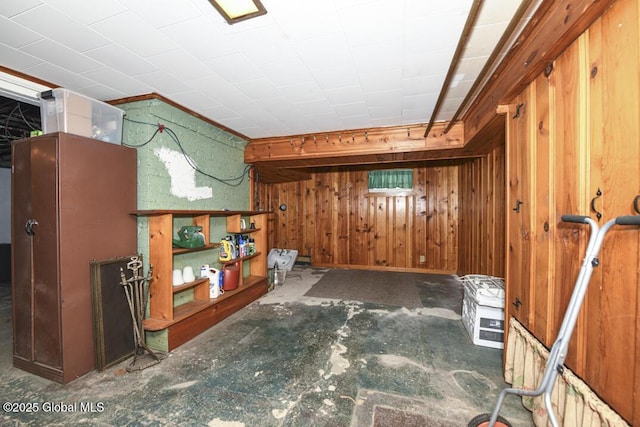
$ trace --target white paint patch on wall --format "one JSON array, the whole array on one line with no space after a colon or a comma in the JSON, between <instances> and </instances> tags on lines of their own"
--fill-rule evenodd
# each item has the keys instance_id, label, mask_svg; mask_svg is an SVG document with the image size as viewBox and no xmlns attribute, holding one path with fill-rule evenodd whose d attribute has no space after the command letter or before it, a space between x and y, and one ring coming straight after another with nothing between
<instances>
[{"instance_id":1,"label":"white paint patch on wall","mask_svg":"<svg viewBox=\"0 0 640 427\"><path fill-rule=\"evenodd\" d=\"M185 198L191 201L213 198L213 192L211 187L197 187L195 177L196 172L186 159L183 153L165 147L161 147L154 150L154 154L163 162L169 174L171 181L170 190L172 195L176 197Z\"/></svg>"}]
</instances>

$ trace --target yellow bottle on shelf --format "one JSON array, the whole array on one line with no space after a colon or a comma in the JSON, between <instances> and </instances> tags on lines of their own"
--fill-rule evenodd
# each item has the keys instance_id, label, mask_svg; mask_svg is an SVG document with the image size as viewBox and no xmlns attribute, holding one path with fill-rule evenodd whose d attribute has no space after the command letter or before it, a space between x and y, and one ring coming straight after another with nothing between
<instances>
[{"instance_id":1,"label":"yellow bottle on shelf","mask_svg":"<svg viewBox=\"0 0 640 427\"><path fill-rule=\"evenodd\" d=\"M229 240L223 239L220 241L221 244L219 252L219 260L222 261L229 261L232 259L233 251L232 243Z\"/></svg>"}]
</instances>

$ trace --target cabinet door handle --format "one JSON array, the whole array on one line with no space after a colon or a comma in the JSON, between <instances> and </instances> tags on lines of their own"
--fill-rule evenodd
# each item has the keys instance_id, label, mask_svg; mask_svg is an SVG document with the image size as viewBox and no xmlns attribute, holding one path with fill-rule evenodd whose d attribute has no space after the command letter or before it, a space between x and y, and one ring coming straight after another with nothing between
<instances>
[{"instance_id":1,"label":"cabinet door handle","mask_svg":"<svg viewBox=\"0 0 640 427\"><path fill-rule=\"evenodd\" d=\"M602 192L600 188L597 189L596 195L591 201L591 211L595 213L596 215L597 220L600 221L602 217L602 213L598 211L595 205L597 199L601 197L603 193Z\"/></svg>"},{"instance_id":2,"label":"cabinet door handle","mask_svg":"<svg viewBox=\"0 0 640 427\"><path fill-rule=\"evenodd\" d=\"M637 214L640 214L640 195L638 195L634 198L633 205L634 209Z\"/></svg>"},{"instance_id":3,"label":"cabinet door handle","mask_svg":"<svg viewBox=\"0 0 640 427\"><path fill-rule=\"evenodd\" d=\"M37 221L33 219L30 219L26 221L25 226L25 231L27 235L31 236L35 235L35 233L34 226L38 225L38 222Z\"/></svg>"}]
</instances>

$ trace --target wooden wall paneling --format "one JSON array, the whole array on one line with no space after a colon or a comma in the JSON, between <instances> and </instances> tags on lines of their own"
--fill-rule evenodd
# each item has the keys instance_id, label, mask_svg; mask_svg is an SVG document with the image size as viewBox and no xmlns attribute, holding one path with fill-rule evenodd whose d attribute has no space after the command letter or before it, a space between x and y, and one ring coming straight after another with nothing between
<instances>
[{"instance_id":1,"label":"wooden wall paneling","mask_svg":"<svg viewBox=\"0 0 640 427\"><path fill-rule=\"evenodd\" d=\"M350 237L349 243L350 247L350 257L349 264L360 265L368 265L369 242L372 226L369 220L368 197L368 188L367 172L356 171L352 173L354 186L353 193L355 194L351 206Z\"/></svg>"},{"instance_id":2,"label":"wooden wall paneling","mask_svg":"<svg viewBox=\"0 0 640 427\"><path fill-rule=\"evenodd\" d=\"M486 173L494 179L493 184L493 207L493 215L489 215L489 218L492 223L493 250L491 254L493 261L491 272L490 274L500 277L504 277L505 273L505 245L506 241L505 224L506 209L505 202L505 190L506 186L505 175L505 150L504 143L494 149L491 154L492 166Z\"/></svg>"},{"instance_id":3,"label":"wooden wall paneling","mask_svg":"<svg viewBox=\"0 0 640 427\"><path fill-rule=\"evenodd\" d=\"M458 169L460 186L459 191L459 204L460 208L458 225L460 236L462 236L467 232L467 219L469 215L467 207L467 192L464 187L464 183L468 182L467 178L470 161L466 162L462 162ZM459 258L457 274L464 275L462 272L469 271L469 260L468 251L466 247L469 243L470 239L468 234L466 234L467 238L463 240L462 237L459 238L458 248Z\"/></svg>"},{"instance_id":4,"label":"wooden wall paneling","mask_svg":"<svg viewBox=\"0 0 640 427\"><path fill-rule=\"evenodd\" d=\"M318 222L319 226L316 227L318 248L318 261L322 264L334 264L334 249L335 223L333 215L335 211L334 200L335 196L334 173L317 174L319 184L317 191L319 213Z\"/></svg>"},{"instance_id":5,"label":"wooden wall paneling","mask_svg":"<svg viewBox=\"0 0 640 427\"><path fill-rule=\"evenodd\" d=\"M458 258L458 234L459 206L458 199L459 195L458 166L454 167L449 167L445 169L448 174L448 185L445 190L448 196L447 209L445 213L447 220L447 243L446 250L447 256L446 269L453 271L457 270Z\"/></svg>"},{"instance_id":6,"label":"wooden wall paneling","mask_svg":"<svg viewBox=\"0 0 640 427\"><path fill-rule=\"evenodd\" d=\"M298 249L304 255L310 256L312 260L317 251L315 243L315 231L317 227L317 220L316 215L317 209L316 200L316 179L301 181L301 206L297 206L298 209L304 212L304 221L299 225L302 230L302 242Z\"/></svg>"},{"instance_id":7,"label":"wooden wall paneling","mask_svg":"<svg viewBox=\"0 0 640 427\"><path fill-rule=\"evenodd\" d=\"M379 266L387 266L389 257L388 248L388 240L390 236L389 231L389 197L385 196L378 196L374 199L376 200L375 223L375 253L374 265Z\"/></svg>"},{"instance_id":8,"label":"wooden wall paneling","mask_svg":"<svg viewBox=\"0 0 640 427\"><path fill-rule=\"evenodd\" d=\"M424 169L422 172L424 176L425 192L425 200L426 204L425 211L424 236L427 265L428 268L434 268L438 255L437 250L437 245L435 233L437 229L438 213L438 203L437 186L435 186L439 181L434 179L430 169Z\"/></svg>"},{"instance_id":9,"label":"wooden wall paneling","mask_svg":"<svg viewBox=\"0 0 640 427\"><path fill-rule=\"evenodd\" d=\"M348 219L351 201L350 196L350 190L351 174L348 172L342 172L337 175L337 181L336 204L337 210L335 214L336 229L335 244L336 250L337 264L348 265L350 257L349 242L349 226Z\"/></svg>"},{"instance_id":10,"label":"wooden wall paneling","mask_svg":"<svg viewBox=\"0 0 640 427\"><path fill-rule=\"evenodd\" d=\"M407 243L408 238L407 219L407 202L409 198L408 196L393 196L394 208L394 220L392 224L394 237L391 239L393 243L391 266L402 268L407 267L408 260L411 258Z\"/></svg>"},{"instance_id":11,"label":"wooden wall paneling","mask_svg":"<svg viewBox=\"0 0 640 427\"><path fill-rule=\"evenodd\" d=\"M428 220L430 204L428 200L429 196L426 191L428 187L425 175L425 168L417 168L414 173L414 191L416 192L415 209L414 221L415 221L414 231L415 245L414 245L416 256L419 262L421 256L424 256L425 262L419 265L423 268L431 268L432 260L427 249L427 235L426 229Z\"/></svg>"},{"instance_id":12,"label":"wooden wall paneling","mask_svg":"<svg viewBox=\"0 0 640 427\"><path fill-rule=\"evenodd\" d=\"M533 314L532 331L541 341L548 342L549 332L548 320L551 306L550 295L552 295L552 264L551 260L553 244L552 236L554 231L551 206L554 189L550 168L550 164L552 160L550 130L552 126L549 113L550 89L548 78L543 73L532 83L535 93L535 102L532 102L535 136L532 141L533 156L532 177L533 192L532 203L534 220L533 225L533 237L535 245L532 282L535 289L535 298L532 309Z\"/></svg>"},{"instance_id":13,"label":"wooden wall paneling","mask_svg":"<svg viewBox=\"0 0 640 427\"><path fill-rule=\"evenodd\" d=\"M502 133L501 142L495 142L495 146L491 152L481 157L470 159L460 163L457 179L458 196L451 199L458 203L457 213L459 226L455 232L458 242L455 255L457 262L459 275L472 274L487 274L501 277L505 277L505 147Z\"/></svg>"},{"instance_id":14,"label":"wooden wall paneling","mask_svg":"<svg viewBox=\"0 0 640 427\"><path fill-rule=\"evenodd\" d=\"M595 207L603 213L601 224L617 216L633 214L632 202L640 190L640 177L638 173L640 162L640 108L637 101L640 97L639 8L637 1L622 1L617 3L588 32L589 82L590 164L591 174L589 198L600 188L602 196L595 201ZM600 254L599 280L592 284L588 292L586 327L587 336L586 375L595 391L607 396L608 403L634 424L632 419L637 411L638 399L631 398L637 391L634 386L640 367L640 361L635 351L639 338L635 328L640 308L632 303L638 300L639 285L638 278L639 262L638 230L628 227L616 227L607 235ZM617 363L601 363L614 357Z\"/></svg>"},{"instance_id":15,"label":"wooden wall paneling","mask_svg":"<svg viewBox=\"0 0 640 427\"><path fill-rule=\"evenodd\" d=\"M327 172L315 173L312 180L289 183L268 184L265 190L259 189L262 202L268 201L269 209L274 211L275 220L274 245L298 250L300 255L311 255L314 265L415 269L454 272L458 269L458 173L459 165L444 162L436 165L415 166L414 171L414 190L400 193L368 193L367 171L358 169L353 170L333 169ZM284 212L277 210L280 203L286 203L288 207ZM425 255L425 262L420 264L420 255Z\"/></svg>"},{"instance_id":16,"label":"wooden wall paneling","mask_svg":"<svg viewBox=\"0 0 640 427\"><path fill-rule=\"evenodd\" d=\"M571 296L585 251L588 234L588 228L560 222L560 217L564 214L588 215L584 194L585 180L589 178L584 167L586 147L584 128L587 124L581 104L586 102L581 75L581 58L578 42L571 46L556 60L554 70L550 76L550 86L555 95L557 102L553 106L555 134L553 174L556 191L554 197L556 233L554 237L555 252L552 269L554 282L548 339L544 342L549 347L557 335ZM576 326L570 345L566 362L578 375L582 374L584 354L583 333L584 309Z\"/></svg>"},{"instance_id":17,"label":"wooden wall paneling","mask_svg":"<svg viewBox=\"0 0 640 427\"><path fill-rule=\"evenodd\" d=\"M490 227L490 217L493 213L492 210L491 189L490 178L485 171L489 169L489 156L483 156L478 163L478 182L480 187L481 205L481 215L479 219L480 227L480 242L482 246L482 253L486 255L490 253L492 244L493 237L491 236L492 230ZM480 264L484 271L491 271L491 259L487 256L481 256Z\"/></svg>"}]
</instances>

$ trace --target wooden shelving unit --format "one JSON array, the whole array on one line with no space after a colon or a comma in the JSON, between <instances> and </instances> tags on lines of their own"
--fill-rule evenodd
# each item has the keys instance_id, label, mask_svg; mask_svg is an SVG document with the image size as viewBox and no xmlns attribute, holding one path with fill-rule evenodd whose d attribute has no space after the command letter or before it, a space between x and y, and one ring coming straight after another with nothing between
<instances>
[{"instance_id":1,"label":"wooden shelving unit","mask_svg":"<svg viewBox=\"0 0 640 427\"><path fill-rule=\"evenodd\" d=\"M201 211L179 210L140 210L132 213L140 217L147 217L149 224L149 261L153 268L153 274L149 287L149 316L144 322L145 330L152 333L165 331L167 335L167 342L165 350L170 351L191 339L267 292L267 213L259 211ZM240 270L239 285L235 290L227 291L216 299L209 299L209 280L198 277L195 281L176 286L172 285L172 275L175 255L204 251L211 251L217 259L216 251L220 245L217 241L224 236L211 236L211 221L216 219L226 220L226 231L230 234L251 234L255 241L255 254L219 263L223 265L239 264ZM174 224L175 218L190 218L192 223L201 227L206 240L204 247L189 249L173 247L173 239L179 229ZM193 293L193 299L176 304L176 296L188 291ZM243 275L245 263L250 263L248 276ZM251 224L250 228L241 228L244 219L244 224Z\"/></svg>"}]
</instances>

